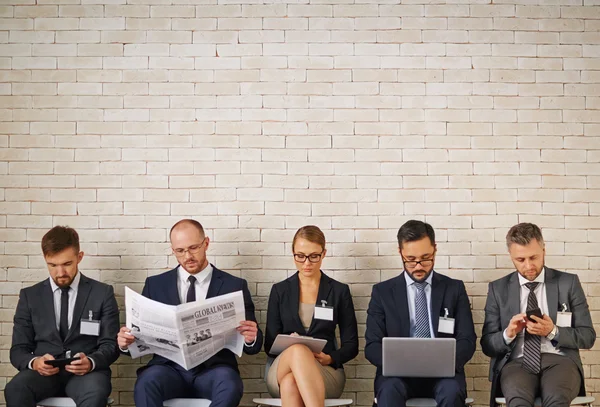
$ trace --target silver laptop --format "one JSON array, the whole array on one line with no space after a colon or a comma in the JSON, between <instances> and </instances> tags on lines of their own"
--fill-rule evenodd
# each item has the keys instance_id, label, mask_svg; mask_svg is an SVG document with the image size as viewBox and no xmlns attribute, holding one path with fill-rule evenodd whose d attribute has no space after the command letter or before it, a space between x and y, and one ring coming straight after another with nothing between
<instances>
[{"instance_id":1,"label":"silver laptop","mask_svg":"<svg viewBox=\"0 0 600 407\"><path fill-rule=\"evenodd\" d=\"M435 378L438 377L455 377L455 364L456 342L455 338L409 338L385 337L383 340L383 376L410 377Z\"/></svg>"}]
</instances>

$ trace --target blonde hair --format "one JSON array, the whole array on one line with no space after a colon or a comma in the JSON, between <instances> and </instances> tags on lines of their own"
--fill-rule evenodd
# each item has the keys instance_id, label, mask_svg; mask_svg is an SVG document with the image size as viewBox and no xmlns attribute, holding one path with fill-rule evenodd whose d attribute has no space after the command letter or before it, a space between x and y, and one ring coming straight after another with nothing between
<instances>
[{"instance_id":1,"label":"blonde hair","mask_svg":"<svg viewBox=\"0 0 600 407\"><path fill-rule=\"evenodd\" d=\"M294 251L295 244L297 239L301 238L313 243L320 245L324 250L325 248L326 240L324 234L319 227L312 225L308 225L302 227L298 229L294 236L292 244L292 251Z\"/></svg>"}]
</instances>

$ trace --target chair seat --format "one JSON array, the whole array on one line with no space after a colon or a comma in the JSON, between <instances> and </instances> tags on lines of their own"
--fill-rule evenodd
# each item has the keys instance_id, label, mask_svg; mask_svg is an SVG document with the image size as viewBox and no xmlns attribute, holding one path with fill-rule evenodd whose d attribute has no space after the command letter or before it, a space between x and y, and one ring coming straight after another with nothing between
<instances>
[{"instance_id":1,"label":"chair seat","mask_svg":"<svg viewBox=\"0 0 600 407\"><path fill-rule=\"evenodd\" d=\"M48 398L41 401L36 404L40 407L76 407L75 402L71 398L67 397L51 397L53 398ZM107 406L111 406L115 401L111 398L107 398Z\"/></svg>"},{"instance_id":2,"label":"chair seat","mask_svg":"<svg viewBox=\"0 0 600 407\"><path fill-rule=\"evenodd\" d=\"M595 397L587 396L577 397L571 402L570 406L589 406L595 401ZM495 401L497 405L506 405L506 399L503 397L496 397ZM541 407L541 398L537 397L535 400L534 405L537 407Z\"/></svg>"},{"instance_id":3,"label":"chair seat","mask_svg":"<svg viewBox=\"0 0 600 407\"><path fill-rule=\"evenodd\" d=\"M406 407L436 407L437 405L434 399L430 398L411 398L406 401ZM471 406L474 402L474 398L465 398L465 406ZM374 403L377 404L377 400L378 399L374 398Z\"/></svg>"},{"instance_id":4,"label":"chair seat","mask_svg":"<svg viewBox=\"0 0 600 407\"><path fill-rule=\"evenodd\" d=\"M174 399L167 400L163 402L164 407L210 407L211 400L206 399L192 398L176 398Z\"/></svg>"},{"instance_id":5,"label":"chair seat","mask_svg":"<svg viewBox=\"0 0 600 407\"><path fill-rule=\"evenodd\" d=\"M281 407L282 405L280 398L256 398L252 401L260 406L264 406ZM329 407L346 406L353 404L353 399L325 399L325 407Z\"/></svg>"}]
</instances>

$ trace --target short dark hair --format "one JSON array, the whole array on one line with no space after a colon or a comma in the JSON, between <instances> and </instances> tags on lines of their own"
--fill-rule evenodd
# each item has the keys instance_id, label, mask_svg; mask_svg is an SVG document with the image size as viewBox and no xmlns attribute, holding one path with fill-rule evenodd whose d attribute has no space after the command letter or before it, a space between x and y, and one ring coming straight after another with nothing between
<instances>
[{"instance_id":1,"label":"short dark hair","mask_svg":"<svg viewBox=\"0 0 600 407\"><path fill-rule=\"evenodd\" d=\"M74 229L67 226L55 226L44 235L41 242L42 251L44 256L53 255L59 253L68 248L74 248L77 254L80 250L80 246L78 233Z\"/></svg>"},{"instance_id":2,"label":"short dark hair","mask_svg":"<svg viewBox=\"0 0 600 407\"><path fill-rule=\"evenodd\" d=\"M520 223L510 228L506 236L506 242L508 249L513 244L517 244L523 246L527 245L533 240L537 240L543 247L544 242L541 230L538 226L532 223Z\"/></svg>"},{"instance_id":3,"label":"short dark hair","mask_svg":"<svg viewBox=\"0 0 600 407\"><path fill-rule=\"evenodd\" d=\"M173 225L169 233L169 239L171 235L173 230L179 226L184 224L188 224L194 227L199 231L201 236L205 236L204 230L202 225L197 221L192 219L182 219Z\"/></svg>"},{"instance_id":4,"label":"short dark hair","mask_svg":"<svg viewBox=\"0 0 600 407\"><path fill-rule=\"evenodd\" d=\"M401 226L397 234L398 244L401 249L403 242L410 242L420 240L425 237L428 237L432 245L435 245L435 233L433 228L430 224L417 220L409 220Z\"/></svg>"}]
</instances>

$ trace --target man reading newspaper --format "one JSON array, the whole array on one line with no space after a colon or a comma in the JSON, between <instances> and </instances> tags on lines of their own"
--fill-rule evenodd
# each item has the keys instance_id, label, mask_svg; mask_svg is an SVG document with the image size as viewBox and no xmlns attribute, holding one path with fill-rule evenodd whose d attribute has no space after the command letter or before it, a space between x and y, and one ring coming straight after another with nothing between
<instances>
[{"instance_id":1,"label":"man reading newspaper","mask_svg":"<svg viewBox=\"0 0 600 407\"><path fill-rule=\"evenodd\" d=\"M205 236L203 228L196 220L185 219L178 222L171 228L170 239L173 252L177 259L179 266L172 270L146 279L142 295L149 299L173 306L186 304L177 308L177 312L193 307L199 308L192 303L198 300L205 306L212 298L241 291L245 310L245 320L239 321L236 329L244 338L243 351L248 354L257 354L262 347L263 335L256 322L254 306L245 280L226 273L211 265L206 258L206 251L209 245L209 238ZM148 364L137 371L138 376L134 389L134 399L137 407L162 407L164 400L181 397L193 397L211 399L211 407L233 407L238 405L242 397L243 387L234 353L224 348L202 363L188 370L175 361L156 354ZM126 327L121 328L117 340L122 351L129 351L129 347L135 342L138 349L132 351L140 351L139 347L152 347L152 344L137 342L134 334L141 329L132 325L133 330ZM194 334L187 328L186 346L200 346L192 343L215 334L210 327L199 329L205 331ZM162 336L159 341L163 351L172 348L172 355L179 354L179 344ZM169 320L168 316L155 315L155 321ZM174 328L166 326L162 334Z\"/></svg>"}]
</instances>

